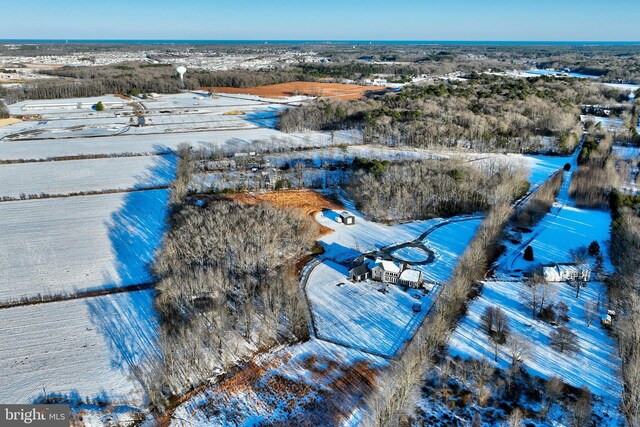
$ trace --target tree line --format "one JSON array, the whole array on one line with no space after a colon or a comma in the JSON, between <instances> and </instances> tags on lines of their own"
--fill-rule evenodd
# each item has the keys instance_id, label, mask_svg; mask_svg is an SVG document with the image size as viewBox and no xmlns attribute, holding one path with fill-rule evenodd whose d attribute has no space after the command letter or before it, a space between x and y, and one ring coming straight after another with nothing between
<instances>
[{"instance_id":1,"label":"tree line","mask_svg":"<svg viewBox=\"0 0 640 427\"><path fill-rule=\"evenodd\" d=\"M0 88L0 96L12 102L28 99L49 99L100 96L109 93L118 93L128 95L138 95L152 92L159 93L177 93L184 89L194 90L200 87L222 86L239 87L246 87L300 80L303 76L296 70L251 71L247 70L219 71L190 70L184 77L184 87L172 64L123 63L119 65L75 67L63 67L41 72L55 78L34 80L24 84L18 88Z\"/></svg>"},{"instance_id":2,"label":"tree line","mask_svg":"<svg viewBox=\"0 0 640 427\"><path fill-rule=\"evenodd\" d=\"M640 217L628 207L613 212L614 218L612 225L611 243L610 247L611 259L616 269L615 273L608 281L608 293L613 305L619 313L620 319L615 323L614 331L617 336L620 356L622 360L622 372L623 385L622 410L630 426L640 425L640 268Z\"/></svg>"},{"instance_id":3,"label":"tree line","mask_svg":"<svg viewBox=\"0 0 640 427\"><path fill-rule=\"evenodd\" d=\"M591 133L586 135L578 160L579 169L572 174L569 194L575 201L577 205L582 207L599 208L607 207L612 189L617 187L619 181L614 162L610 157L613 141L612 135L606 131L593 129Z\"/></svg>"}]
</instances>

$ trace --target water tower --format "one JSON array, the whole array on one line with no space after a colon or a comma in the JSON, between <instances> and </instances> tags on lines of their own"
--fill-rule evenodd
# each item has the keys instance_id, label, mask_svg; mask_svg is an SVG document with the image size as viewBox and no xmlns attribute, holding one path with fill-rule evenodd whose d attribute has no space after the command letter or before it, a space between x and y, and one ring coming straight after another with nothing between
<instances>
[{"instance_id":1,"label":"water tower","mask_svg":"<svg viewBox=\"0 0 640 427\"><path fill-rule=\"evenodd\" d=\"M176 71L179 75L180 76L183 88L184 88L184 74L185 74L187 70L185 66L181 65L176 68Z\"/></svg>"}]
</instances>

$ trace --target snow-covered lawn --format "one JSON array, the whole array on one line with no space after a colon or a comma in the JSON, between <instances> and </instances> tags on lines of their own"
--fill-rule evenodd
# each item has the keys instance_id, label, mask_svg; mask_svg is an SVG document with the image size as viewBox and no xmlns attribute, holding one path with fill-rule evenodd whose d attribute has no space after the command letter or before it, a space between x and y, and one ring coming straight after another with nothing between
<instances>
[{"instance_id":1,"label":"snow-covered lawn","mask_svg":"<svg viewBox=\"0 0 640 427\"><path fill-rule=\"evenodd\" d=\"M530 173L529 180L532 188L536 188L566 164L572 162L573 156L559 156L537 155L525 155L524 158L529 168Z\"/></svg>"},{"instance_id":2,"label":"snow-covered lawn","mask_svg":"<svg viewBox=\"0 0 640 427\"><path fill-rule=\"evenodd\" d=\"M151 279L147 268L159 243L165 228L166 205L168 197L168 190L150 190L129 193L6 202L0 203L0 295L0 301L15 300L20 298L73 292L79 290L143 283Z\"/></svg>"},{"instance_id":3,"label":"snow-covered lawn","mask_svg":"<svg viewBox=\"0 0 640 427\"><path fill-rule=\"evenodd\" d=\"M458 260L474 236L481 222L481 218L476 218L457 222L453 222L433 231L423 242L427 247L434 251L435 259L433 263L415 266L414 268L423 272L423 279L430 282L443 283L449 279Z\"/></svg>"},{"instance_id":4,"label":"snow-covered lawn","mask_svg":"<svg viewBox=\"0 0 640 427\"><path fill-rule=\"evenodd\" d=\"M77 401L99 399L130 404L141 404L142 398L140 388L130 375L129 366L137 364L154 351L157 321L153 306L153 291L140 291L100 297L4 309L0 310L0 377L2 381L0 388L0 403L29 403L44 395L53 396L60 395Z\"/></svg>"},{"instance_id":5,"label":"snow-covered lawn","mask_svg":"<svg viewBox=\"0 0 640 427\"><path fill-rule=\"evenodd\" d=\"M557 215L547 215L533 232L540 231L534 238L531 244L533 248L535 258L533 262L526 261L522 256L518 256L510 267L514 270L528 270L541 264L575 262L570 251L583 246L588 246L593 240L598 241L605 260L604 266L608 271L612 271L612 267L608 259L608 251L607 244L609 240L609 229L612 218L608 212L598 210L578 208L574 206L564 206ZM523 234L523 240L527 238L530 234Z\"/></svg>"},{"instance_id":6,"label":"snow-covered lawn","mask_svg":"<svg viewBox=\"0 0 640 427\"><path fill-rule=\"evenodd\" d=\"M117 190L136 189L167 185L175 178L175 170L177 159L175 155L158 156L121 157L83 160L9 164L0 166L0 182L4 183L0 189L0 198L5 197L18 198L21 194L30 195L61 195L89 191Z\"/></svg>"},{"instance_id":7,"label":"snow-covered lawn","mask_svg":"<svg viewBox=\"0 0 640 427\"><path fill-rule=\"evenodd\" d=\"M345 208L356 216L356 225L346 225L335 222L338 212L328 211L317 214L316 220L335 231L322 237L320 241L326 251L323 262L312 270L307 281L306 290L310 302L318 337L347 345L377 354L394 356L413 335L430 307L441 287L436 286L426 295L417 300L412 296L423 292L411 290L405 293L400 286L389 285L387 294L378 291L383 286L377 282L352 283L348 281L348 263L366 251L415 240L424 233L446 220L436 219L390 226L370 221L355 209L352 202L342 192L339 197ZM412 267L423 272L423 279L429 282L443 283L448 279L459 256L463 253L481 221L478 217L461 217L433 231L422 242L435 253L434 263ZM422 302L422 311L417 313L412 310L413 303ZM394 255L418 256L404 252L417 250L400 249Z\"/></svg>"},{"instance_id":8,"label":"snow-covered lawn","mask_svg":"<svg viewBox=\"0 0 640 427\"><path fill-rule=\"evenodd\" d=\"M314 324L319 338L384 356L394 356L413 335L423 319L432 303L432 295L417 299L412 296L423 296L421 291L410 290L405 293L400 286L388 285L386 293L379 292L384 286L377 282L368 282L353 283L348 280L348 268L330 261L324 261L313 270L307 283L307 294L312 308ZM414 312L411 307L416 303L422 303L423 309L419 312ZM437 293L440 288L434 288L433 293Z\"/></svg>"},{"instance_id":9,"label":"snow-covered lawn","mask_svg":"<svg viewBox=\"0 0 640 427\"><path fill-rule=\"evenodd\" d=\"M428 259L429 255L424 249L417 247L405 247L392 251L391 253L393 257L400 261L411 262L422 262Z\"/></svg>"},{"instance_id":10,"label":"snow-covered lawn","mask_svg":"<svg viewBox=\"0 0 640 427\"><path fill-rule=\"evenodd\" d=\"M588 209L576 207L574 202L569 196L569 190L572 172L565 172L562 184L556 200L548 213L536 224L531 232L523 232L519 237L520 243L505 241L506 251L498 260L496 276L504 280L517 276L542 264L576 262L571 252L581 247L587 246L593 241L598 241L604 260L604 267L608 272L613 269L609 260L607 247L610 236L611 217L609 212L595 209ZM531 245L534 253L534 261L526 261L523 257L523 253L527 245ZM576 169L576 155L569 159L573 169Z\"/></svg>"},{"instance_id":11,"label":"snow-covered lawn","mask_svg":"<svg viewBox=\"0 0 640 427\"><path fill-rule=\"evenodd\" d=\"M626 145L619 145L617 144L612 147L612 153L615 157L626 160L640 160L640 147L636 146Z\"/></svg>"},{"instance_id":12,"label":"snow-covered lawn","mask_svg":"<svg viewBox=\"0 0 640 427\"><path fill-rule=\"evenodd\" d=\"M565 283L554 283L549 285L556 287L558 292L556 301L562 301L568 305L570 319L568 326L578 335L580 351L576 354L561 353L549 347L549 336L555 327L537 320L532 320L531 310L520 302L520 291L525 285L520 282L485 282L481 296L470 304L468 313L462 320L450 339L449 346L451 354L493 361L493 350L486 336L481 330L480 318L487 306L497 305L507 314L512 332L523 335L531 344L530 355L524 358L524 364L531 374L543 377L558 376L568 383L577 387L585 385L594 393L617 402L622 389L618 376L621 361L618 357L616 343L599 324L598 316L588 328L585 317L584 304L587 300L597 300L600 287L605 285L598 282L591 282L581 290L579 298L575 297L575 289ZM505 369L511 363L511 357L506 348L501 346L497 366ZM607 310L602 306L600 315Z\"/></svg>"}]
</instances>

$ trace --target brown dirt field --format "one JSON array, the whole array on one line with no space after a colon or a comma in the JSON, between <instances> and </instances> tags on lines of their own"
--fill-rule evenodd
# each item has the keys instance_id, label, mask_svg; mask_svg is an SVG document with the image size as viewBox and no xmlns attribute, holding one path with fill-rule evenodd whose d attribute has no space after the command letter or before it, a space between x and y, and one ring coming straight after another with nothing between
<instances>
[{"instance_id":1,"label":"brown dirt field","mask_svg":"<svg viewBox=\"0 0 640 427\"><path fill-rule=\"evenodd\" d=\"M22 121L19 119L12 118L8 118L6 119L0 119L0 127L8 126L12 124L19 123Z\"/></svg>"},{"instance_id":2,"label":"brown dirt field","mask_svg":"<svg viewBox=\"0 0 640 427\"><path fill-rule=\"evenodd\" d=\"M306 215L312 216L315 220L315 214L325 209L343 210L343 207L312 190L283 190L263 193L236 193L226 196L240 203L253 205L263 202L270 203L278 208L292 208L297 210ZM334 232L330 228L320 225L319 230L319 237Z\"/></svg>"},{"instance_id":3,"label":"brown dirt field","mask_svg":"<svg viewBox=\"0 0 640 427\"><path fill-rule=\"evenodd\" d=\"M249 88L215 87L204 87L199 89L221 93L254 95L269 98L280 98L300 94L311 96L349 100L363 98L367 92L378 91L386 89L384 86L364 86L348 84L313 82L290 82L285 83L253 87Z\"/></svg>"}]
</instances>

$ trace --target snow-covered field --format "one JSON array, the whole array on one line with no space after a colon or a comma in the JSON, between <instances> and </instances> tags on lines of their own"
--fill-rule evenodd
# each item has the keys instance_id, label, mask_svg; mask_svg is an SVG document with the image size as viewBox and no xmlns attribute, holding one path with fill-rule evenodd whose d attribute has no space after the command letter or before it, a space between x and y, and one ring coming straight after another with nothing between
<instances>
[{"instance_id":1,"label":"snow-covered field","mask_svg":"<svg viewBox=\"0 0 640 427\"><path fill-rule=\"evenodd\" d=\"M84 155L115 155L128 153L141 154L154 154L174 151L183 143L195 148L228 150L231 154L237 151L257 151L261 149L282 150L300 147L319 147L337 144L351 144L360 142L359 136L348 132L336 133L337 137L333 138L328 134L317 132L285 134L275 130L266 128L251 128L253 129L211 131L187 133L148 135L128 135L94 138L79 138L64 140L30 141L0 141L0 160L25 160Z\"/></svg>"},{"instance_id":2,"label":"snow-covered field","mask_svg":"<svg viewBox=\"0 0 640 427\"><path fill-rule=\"evenodd\" d=\"M54 295L89 289L102 288L148 282L150 278L147 268L159 243L165 228L166 205L168 196L167 189L127 193L7 202L0 203L0 277L0 302L41 295Z\"/></svg>"},{"instance_id":3,"label":"snow-covered field","mask_svg":"<svg viewBox=\"0 0 640 427\"><path fill-rule=\"evenodd\" d=\"M485 334L481 332L480 318L486 307L495 305L501 307L507 316L512 331L525 337L531 344L530 354L524 358L524 363L530 374L546 378L557 375L564 381L577 387L585 385L595 394L608 398L614 406L621 394L621 386L618 374L621 362L618 356L616 343L599 324L599 315L588 328L583 304L588 300L596 300L603 284L598 282L590 282L580 292L579 298L575 297L576 292L574 288L565 283L552 283L558 292L556 301L562 301L568 305L570 320L567 325L578 335L580 351L576 354L560 353L549 346L549 336L555 327L544 322L532 319L531 310L520 302L520 291L525 285L520 282L485 282L481 296L470 305L468 313L463 319L450 339L449 348L453 355L493 361L493 350ZM497 365L502 368L508 367L511 362L511 357L506 347L502 346L499 353ZM607 313L603 305L599 314Z\"/></svg>"},{"instance_id":4,"label":"snow-covered field","mask_svg":"<svg viewBox=\"0 0 640 427\"><path fill-rule=\"evenodd\" d=\"M168 185L175 177L175 168L178 160L174 154L164 156L146 156L107 158L83 160L9 164L0 166L0 181L3 185L0 189L0 198L5 197L18 198L21 194L30 195L61 195L82 192L94 192L108 190L116 190L137 189Z\"/></svg>"},{"instance_id":5,"label":"snow-covered field","mask_svg":"<svg viewBox=\"0 0 640 427\"><path fill-rule=\"evenodd\" d=\"M612 271L612 267L608 257L607 245L609 240L611 219L610 213L601 210L578 208L569 196L569 189L572 172L565 172L563 182L556 200L550 210L530 232L524 232L519 236L520 244L505 240L506 251L497 261L498 268L495 275L502 280L509 280L513 277L520 277L522 273L535 268L542 264L575 262L573 252L579 248L587 246L593 241L598 241L602 251L605 270ZM526 261L523 257L523 253L527 245L531 245L534 252L534 262ZM556 158L564 160L556 164L570 163L573 171L577 167L575 155L570 158Z\"/></svg>"},{"instance_id":6,"label":"snow-covered field","mask_svg":"<svg viewBox=\"0 0 640 427\"><path fill-rule=\"evenodd\" d=\"M140 362L154 351L157 321L153 307L153 291L139 291L99 297L27 306L0 310L0 403L29 403L45 395L66 397L73 401L81 400L87 403L97 400L117 403L140 404L143 397L131 377L129 367Z\"/></svg>"}]
</instances>

